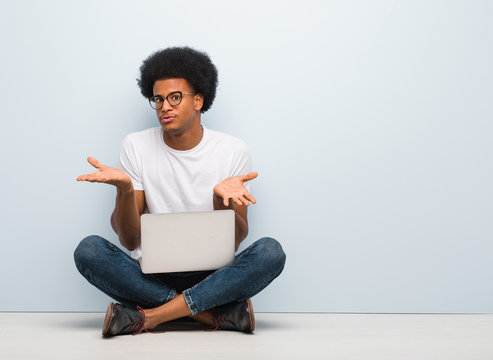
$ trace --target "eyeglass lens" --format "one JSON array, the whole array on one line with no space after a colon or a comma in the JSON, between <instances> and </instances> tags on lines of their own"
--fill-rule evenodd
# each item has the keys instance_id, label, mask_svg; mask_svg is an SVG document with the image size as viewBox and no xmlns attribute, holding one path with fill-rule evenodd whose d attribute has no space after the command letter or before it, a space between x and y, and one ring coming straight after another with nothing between
<instances>
[{"instance_id":1,"label":"eyeglass lens","mask_svg":"<svg viewBox=\"0 0 493 360\"><path fill-rule=\"evenodd\" d=\"M182 96L181 92L174 92L167 95L166 99L171 106L176 106L180 104L182 100ZM150 99L150 103L151 107L157 110L161 109L163 105L164 99L163 97L159 96L155 96L151 98Z\"/></svg>"}]
</instances>

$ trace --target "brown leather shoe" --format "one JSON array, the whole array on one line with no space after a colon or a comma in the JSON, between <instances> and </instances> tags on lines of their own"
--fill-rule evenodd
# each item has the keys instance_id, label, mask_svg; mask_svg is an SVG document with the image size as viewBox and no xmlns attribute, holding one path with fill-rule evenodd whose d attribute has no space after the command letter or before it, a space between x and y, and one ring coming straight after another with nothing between
<instances>
[{"instance_id":1,"label":"brown leather shoe","mask_svg":"<svg viewBox=\"0 0 493 360\"><path fill-rule=\"evenodd\" d=\"M255 326L255 321L252 303L250 299L247 299L240 302L231 302L217 307L212 310L215 322L215 329L239 331L247 333L253 333Z\"/></svg>"},{"instance_id":2,"label":"brown leather shoe","mask_svg":"<svg viewBox=\"0 0 493 360\"><path fill-rule=\"evenodd\" d=\"M135 309L128 308L123 305L111 302L108 306L103 325L102 333L103 337L109 337L117 335L133 334L134 335L139 334L143 331L145 331L144 327L145 317L144 311L139 307Z\"/></svg>"}]
</instances>

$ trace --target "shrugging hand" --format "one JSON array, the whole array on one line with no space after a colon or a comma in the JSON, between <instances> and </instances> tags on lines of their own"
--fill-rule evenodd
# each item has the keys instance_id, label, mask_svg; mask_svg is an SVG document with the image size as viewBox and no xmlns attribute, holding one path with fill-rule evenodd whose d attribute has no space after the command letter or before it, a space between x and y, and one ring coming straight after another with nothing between
<instances>
[{"instance_id":1,"label":"shrugging hand","mask_svg":"<svg viewBox=\"0 0 493 360\"><path fill-rule=\"evenodd\" d=\"M114 185L124 191L129 191L133 189L133 185L131 180L129 176L122 171L118 169L104 165L99 163L99 161L91 157L87 157L87 161L99 171L90 174L82 175L77 178L77 181L83 181L103 183Z\"/></svg>"},{"instance_id":2,"label":"shrugging hand","mask_svg":"<svg viewBox=\"0 0 493 360\"><path fill-rule=\"evenodd\" d=\"M229 199L231 199L235 204L247 206L251 204L249 203L255 204L256 202L255 198L248 192L244 185L245 182L254 179L258 176L258 173L253 172L246 175L236 176L231 177L224 180L218 184L214 188L214 194L217 196L222 198L224 206L229 206Z\"/></svg>"}]
</instances>

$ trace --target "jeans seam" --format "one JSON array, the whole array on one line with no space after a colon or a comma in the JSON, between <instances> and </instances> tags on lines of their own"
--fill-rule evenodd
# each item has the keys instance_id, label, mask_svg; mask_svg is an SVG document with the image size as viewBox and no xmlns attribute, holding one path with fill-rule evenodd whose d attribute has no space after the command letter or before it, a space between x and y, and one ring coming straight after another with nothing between
<instances>
[{"instance_id":1,"label":"jeans seam","mask_svg":"<svg viewBox=\"0 0 493 360\"><path fill-rule=\"evenodd\" d=\"M171 300L176 296L176 292L175 290L171 288L167 298L165 301L165 303L169 302Z\"/></svg>"},{"instance_id":2,"label":"jeans seam","mask_svg":"<svg viewBox=\"0 0 493 360\"><path fill-rule=\"evenodd\" d=\"M199 312L196 306L193 301L190 293L190 289L186 289L182 294L183 294L186 302L190 310L192 315L194 315L198 313Z\"/></svg>"}]
</instances>

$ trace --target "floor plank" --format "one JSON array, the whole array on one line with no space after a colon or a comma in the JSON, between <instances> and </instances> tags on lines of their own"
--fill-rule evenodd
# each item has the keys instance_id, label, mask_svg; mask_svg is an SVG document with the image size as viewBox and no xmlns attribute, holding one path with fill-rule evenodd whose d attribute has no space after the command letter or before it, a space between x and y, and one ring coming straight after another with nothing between
<instances>
[{"instance_id":1,"label":"floor plank","mask_svg":"<svg viewBox=\"0 0 493 360\"><path fill-rule=\"evenodd\" d=\"M156 358L169 359L363 359L367 360L404 359L493 360L493 315L348 314L256 313L256 332L252 335L226 331L208 332L193 326L188 328L182 323L169 327L165 333L131 336L120 336L108 339L100 337L104 313L0 313L0 359L7 359L144 359Z\"/></svg>"}]
</instances>

